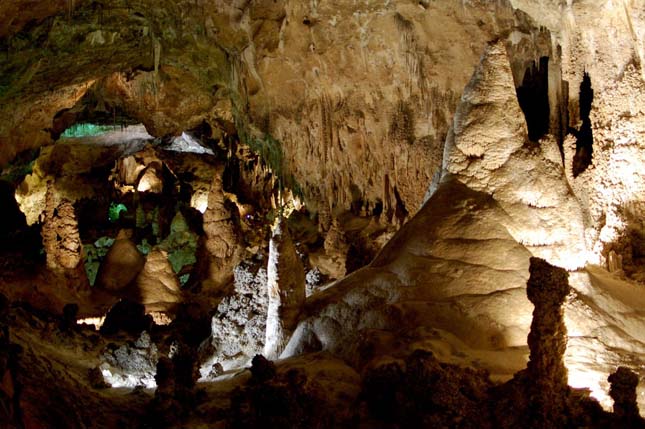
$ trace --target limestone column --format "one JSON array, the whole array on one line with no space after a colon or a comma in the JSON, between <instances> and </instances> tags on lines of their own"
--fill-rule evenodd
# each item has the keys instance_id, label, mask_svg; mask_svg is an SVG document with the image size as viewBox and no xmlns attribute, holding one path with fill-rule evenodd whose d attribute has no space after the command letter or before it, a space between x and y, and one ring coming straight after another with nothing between
<instances>
[{"instance_id":1,"label":"limestone column","mask_svg":"<svg viewBox=\"0 0 645 429\"><path fill-rule=\"evenodd\" d=\"M284 349L298 322L298 316L303 307L305 300L305 275L304 270L293 243L289 235L285 220L281 217L274 228L269 248L269 258L267 272L268 277L267 284L269 302L268 303L264 356L269 359L277 359Z\"/></svg>"},{"instance_id":2,"label":"limestone column","mask_svg":"<svg viewBox=\"0 0 645 429\"><path fill-rule=\"evenodd\" d=\"M530 384L531 419L536 424L532 427L560 427L561 419L565 414L566 398L568 394L567 371L564 360L567 342L567 331L564 323L562 305L569 293L568 274L564 269L552 266L542 259L533 257L530 260L530 277L527 283L527 297L534 305L533 318L528 339L530 354L527 368Z\"/></svg>"},{"instance_id":3,"label":"limestone column","mask_svg":"<svg viewBox=\"0 0 645 429\"><path fill-rule=\"evenodd\" d=\"M50 184L47 191L41 233L43 245L46 253L46 261L48 269L54 273L64 275L71 289L77 291L89 289L89 285L82 261L82 245L80 237L74 208L71 202L64 199L57 205L52 187Z\"/></svg>"}]
</instances>

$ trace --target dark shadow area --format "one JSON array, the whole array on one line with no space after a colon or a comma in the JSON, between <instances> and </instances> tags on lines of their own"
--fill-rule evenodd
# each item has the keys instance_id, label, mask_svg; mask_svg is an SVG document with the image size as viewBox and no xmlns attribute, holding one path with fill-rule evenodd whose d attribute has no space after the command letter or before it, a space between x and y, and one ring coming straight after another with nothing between
<instances>
[{"instance_id":1,"label":"dark shadow area","mask_svg":"<svg viewBox=\"0 0 645 429\"><path fill-rule=\"evenodd\" d=\"M15 189L10 183L0 180L0 217L0 278L5 277L10 274L29 272L44 262L39 225L28 226L24 215L20 210L14 196Z\"/></svg>"},{"instance_id":2,"label":"dark shadow area","mask_svg":"<svg viewBox=\"0 0 645 429\"><path fill-rule=\"evenodd\" d=\"M525 116L528 128L529 140L536 141L549 132L550 122L550 110L548 92L548 69L549 57L540 57L539 64L534 63L525 72L522 85L517 88L517 95L520 106Z\"/></svg>"},{"instance_id":3,"label":"dark shadow area","mask_svg":"<svg viewBox=\"0 0 645 429\"><path fill-rule=\"evenodd\" d=\"M590 115L594 94L589 74L585 72L580 86L579 101L580 118L582 122L581 130L570 130L570 132L576 136L576 151L573 161L573 176L576 177L587 169L592 162L593 146L593 133L590 119Z\"/></svg>"}]
</instances>

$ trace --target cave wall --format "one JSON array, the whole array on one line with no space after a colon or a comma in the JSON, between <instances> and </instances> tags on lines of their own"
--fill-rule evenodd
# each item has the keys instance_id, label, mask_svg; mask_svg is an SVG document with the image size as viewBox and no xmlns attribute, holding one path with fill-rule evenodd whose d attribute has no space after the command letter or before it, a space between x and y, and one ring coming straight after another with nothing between
<instances>
[{"instance_id":1,"label":"cave wall","mask_svg":"<svg viewBox=\"0 0 645 429\"><path fill-rule=\"evenodd\" d=\"M631 203L625 208L625 192L608 191L615 188L634 188L631 181L615 174L610 187L603 178L620 168L611 158L625 159L613 146L629 152L627 168L638 169L643 107L638 97L643 78L645 14L642 0L565 2L560 0L455 1L387 1L312 3L293 1L180 1L120 0L109 3L80 1L52 2L36 6L25 0L10 0L0 6L5 21L0 38L0 165L7 165L19 152L51 143L56 130L52 120L59 113L75 106L89 90L97 96L96 111L121 111L144 124L152 136L171 136L206 122L214 129L213 138L231 134L257 151L270 155L267 164L286 186L297 189L326 231L336 214L355 206L369 212L382 205L385 221L399 225L419 209L428 184L440 168L444 142L462 90L487 41L500 37L506 43L516 88L539 84L534 95L545 105L544 78L548 92L549 130L560 146L563 160L570 163L568 132L580 129L579 87L585 73L589 74L596 96L590 113L596 148L587 174L569 179L585 211L590 260L601 263L614 247L628 260L644 252L631 236L631 218L644 214ZM610 238L600 236L607 226ZM633 179L640 190L640 179Z\"/></svg>"},{"instance_id":2,"label":"cave wall","mask_svg":"<svg viewBox=\"0 0 645 429\"><path fill-rule=\"evenodd\" d=\"M120 1L107 5L79 2L33 13L27 24L15 19L0 47L4 50L0 70L2 88L0 114L0 165L5 165L16 153L51 142L52 118L62 110L72 108L90 87L103 101L96 109L122 109L156 136L175 135L204 121L227 132L236 131L242 141L259 147L276 144L276 157L268 165L291 186L298 188L313 211L331 212L347 210L353 204L369 209L382 204L388 221L399 223L419 209L428 182L439 169L444 139L461 92L487 41L501 35L511 52L511 61L518 83L534 59L552 55L549 34L536 26L526 14L512 10L509 2L385 2L309 4L294 1L172 2ZM27 3L11 2L16 11Z\"/></svg>"}]
</instances>

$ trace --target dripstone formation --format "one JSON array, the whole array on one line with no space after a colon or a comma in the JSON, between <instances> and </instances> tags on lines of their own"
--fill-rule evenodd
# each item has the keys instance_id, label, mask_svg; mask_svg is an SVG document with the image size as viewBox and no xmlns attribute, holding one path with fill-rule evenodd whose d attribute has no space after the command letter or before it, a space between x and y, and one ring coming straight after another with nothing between
<instances>
[{"instance_id":1,"label":"dripstone formation","mask_svg":"<svg viewBox=\"0 0 645 429\"><path fill-rule=\"evenodd\" d=\"M570 291L567 272L561 268L555 267L538 258L530 258L530 277L527 283L527 296L535 307L528 340L530 352L526 375L530 381L530 412L533 419L541 423L537 426L548 427L562 426L565 422L561 420L564 412L568 390L567 377L567 370L564 363L564 355L567 343L567 332L563 316L563 304Z\"/></svg>"},{"instance_id":2,"label":"dripstone formation","mask_svg":"<svg viewBox=\"0 0 645 429\"><path fill-rule=\"evenodd\" d=\"M465 429L642 428L645 389L645 236L645 8L642 0L303 1L299 0L0 0L0 426L20 429L185 428L461 428Z\"/></svg>"}]
</instances>

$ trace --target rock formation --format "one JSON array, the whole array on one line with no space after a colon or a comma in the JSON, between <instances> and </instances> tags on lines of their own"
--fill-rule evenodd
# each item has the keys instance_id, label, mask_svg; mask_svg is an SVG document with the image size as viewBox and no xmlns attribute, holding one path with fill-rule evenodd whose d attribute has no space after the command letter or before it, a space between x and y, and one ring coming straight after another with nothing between
<instances>
[{"instance_id":1,"label":"rock formation","mask_svg":"<svg viewBox=\"0 0 645 429\"><path fill-rule=\"evenodd\" d=\"M466 87L460 103L455 114L453 130L449 134L446 142L443 165L444 175L455 175L459 181L476 190L486 192L495 198L512 219L512 223L505 225L516 240L525 245L532 253L566 269L577 269L585 264L587 255L582 212L567 183L556 143L551 137L544 138L537 144L529 142L526 125L515 91L512 72L504 44L499 41L488 46L470 82Z\"/></svg>"},{"instance_id":2,"label":"rock formation","mask_svg":"<svg viewBox=\"0 0 645 429\"><path fill-rule=\"evenodd\" d=\"M267 288L268 278L266 269L258 264L250 264L244 261L233 270L234 278L233 291L220 301L211 320L211 335L208 341L214 350L203 363L200 370L202 377L208 376L214 365L219 364L226 370L244 365L252 359L255 355L263 352L266 338L266 327L268 303Z\"/></svg>"},{"instance_id":3,"label":"rock formation","mask_svg":"<svg viewBox=\"0 0 645 429\"><path fill-rule=\"evenodd\" d=\"M168 309L181 300L181 291L179 281L169 261L167 252L159 249L154 249L146 256L145 263L141 271L136 278L135 285L126 292L134 300L145 305L148 311L163 311Z\"/></svg>"},{"instance_id":4,"label":"rock formation","mask_svg":"<svg viewBox=\"0 0 645 429\"><path fill-rule=\"evenodd\" d=\"M636 394L636 390L639 380L637 374L625 367L619 367L616 371L609 376L608 380L611 385L609 393L614 402L613 410L617 420L625 427L645 427L645 421L640 416L637 403Z\"/></svg>"},{"instance_id":5,"label":"rock formation","mask_svg":"<svg viewBox=\"0 0 645 429\"><path fill-rule=\"evenodd\" d=\"M43 219L42 234L43 245L47 256L47 267L55 275L63 275L66 279L70 288L78 292L87 289L89 285L82 265L82 247L74 207L69 201L64 200L56 207L52 188L48 187L46 202Z\"/></svg>"},{"instance_id":6,"label":"rock formation","mask_svg":"<svg viewBox=\"0 0 645 429\"><path fill-rule=\"evenodd\" d=\"M208 205L204 214L203 228L205 234L199 249L201 265L199 269L201 278L209 280L207 287L219 292L232 279L232 270L240 260L241 250L239 239L229 206L226 201L223 188L221 172L217 171L213 177L208 196Z\"/></svg>"},{"instance_id":7,"label":"rock formation","mask_svg":"<svg viewBox=\"0 0 645 429\"><path fill-rule=\"evenodd\" d=\"M280 215L273 229L272 236L269 246L269 255L267 271L267 286L268 302L266 328L266 338L264 346L264 355L270 359L278 358L284 349L298 322L298 317L304 306L305 298L305 275L302 264L291 239L286 222Z\"/></svg>"},{"instance_id":8,"label":"rock formation","mask_svg":"<svg viewBox=\"0 0 645 429\"><path fill-rule=\"evenodd\" d=\"M459 427L464 428L643 427L645 354L645 225L643 136L645 132L645 8L642 0L443 0L423 1L175 0L54 1L4 0L0 4L0 187L5 211L0 236L0 297L0 426L24 428L193 427Z\"/></svg>"},{"instance_id":9,"label":"rock formation","mask_svg":"<svg viewBox=\"0 0 645 429\"><path fill-rule=\"evenodd\" d=\"M145 258L141 254L129 236L132 233L121 229L99 269L96 284L100 287L110 291L117 292L121 291L135 280L145 265Z\"/></svg>"},{"instance_id":10,"label":"rock formation","mask_svg":"<svg viewBox=\"0 0 645 429\"><path fill-rule=\"evenodd\" d=\"M570 291L567 272L563 269L552 266L540 258L531 258L530 277L527 283L527 297L535 305L528 341L530 352L527 368L528 387L530 391L530 418L536 422L539 427L557 427L566 424L562 419L565 414L568 386L567 370L564 361L564 355L566 348L567 332L563 317L563 303Z\"/></svg>"}]
</instances>

